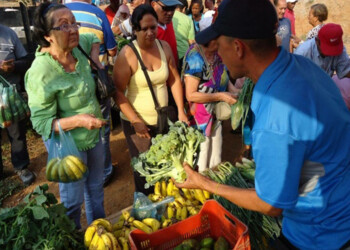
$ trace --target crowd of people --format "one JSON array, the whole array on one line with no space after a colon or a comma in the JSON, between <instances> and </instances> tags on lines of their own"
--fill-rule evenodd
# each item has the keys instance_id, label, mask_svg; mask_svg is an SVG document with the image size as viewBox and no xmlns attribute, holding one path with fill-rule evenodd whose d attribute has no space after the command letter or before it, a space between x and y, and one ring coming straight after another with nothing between
<instances>
[{"instance_id":1,"label":"crowd of people","mask_svg":"<svg viewBox=\"0 0 350 250\"><path fill-rule=\"evenodd\" d=\"M150 148L152 137L156 136L158 115L155 108L154 97L162 108L169 105L176 107L177 119L201 130L207 139L201 144L197 172L184 163L188 179L177 187L204 189L221 196L244 208L283 218L281 236L274 242L276 249L348 249L350 245L350 144L350 81L350 60L342 40L343 30L340 24L326 23L329 9L323 4L313 4L309 11L308 19L312 28L304 41L297 36L294 9L298 0L195 0L188 5L187 0L112 0L104 11L87 0L70 0L62 4L46 2L37 7L34 17L34 36L38 46L32 64L15 34L8 27L0 26L0 73L10 82L19 87L20 70L26 73L24 79L33 128L41 135L48 151L52 131L57 133L60 127L65 131L70 131L82 159L90 171L81 181L59 184L60 198L77 227L80 228L81 207L85 200L87 223L105 216L103 204L103 187L108 184L115 168L112 164L109 144L111 99L98 100L96 96L96 80L88 60L77 46L87 52L100 69L113 68L112 78L117 90L113 98L120 110L120 117L130 156L134 157ZM206 169L214 167L221 162L222 140L222 127L214 112L216 103L223 102L232 105L236 102L246 78L255 85L251 102L249 132L253 157L256 163L255 189L243 189L219 184L199 174ZM12 145L12 163L25 183L30 184L36 176L27 169L29 159L26 147L25 129L20 128L24 122L6 128ZM153 191L144 189L145 179L134 172L135 190L147 194ZM123 37L130 40L130 44L117 51L116 37Z\"/></svg>"}]
</instances>

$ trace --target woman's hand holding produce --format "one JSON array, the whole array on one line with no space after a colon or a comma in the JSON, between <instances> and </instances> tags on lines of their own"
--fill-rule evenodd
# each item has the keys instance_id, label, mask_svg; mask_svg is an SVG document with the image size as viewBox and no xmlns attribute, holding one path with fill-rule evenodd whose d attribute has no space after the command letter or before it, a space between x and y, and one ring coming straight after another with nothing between
<instances>
[{"instance_id":1,"label":"woman's hand holding produce","mask_svg":"<svg viewBox=\"0 0 350 250\"><path fill-rule=\"evenodd\" d=\"M76 116L78 116L79 122L81 125L81 127L85 127L85 128L90 130L95 129L101 128L103 126L108 122L105 121L95 117L94 115L90 114L80 114Z\"/></svg>"},{"instance_id":2,"label":"woman's hand holding produce","mask_svg":"<svg viewBox=\"0 0 350 250\"><path fill-rule=\"evenodd\" d=\"M179 111L178 118L178 120L184 122L188 125L189 125L189 121L187 116L184 111Z\"/></svg>"},{"instance_id":3,"label":"woman's hand holding produce","mask_svg":"<svg viewBox=\"0 0 350 250\"><path fill-rule=\"evenodd\" d=\"M223 101L229 104L230 105L232 105L236 103L237 102L237 98L236 100L237 96L236 95L229 92L220 92L221 96L221 101Z\"/></svg>"}]
</instances>

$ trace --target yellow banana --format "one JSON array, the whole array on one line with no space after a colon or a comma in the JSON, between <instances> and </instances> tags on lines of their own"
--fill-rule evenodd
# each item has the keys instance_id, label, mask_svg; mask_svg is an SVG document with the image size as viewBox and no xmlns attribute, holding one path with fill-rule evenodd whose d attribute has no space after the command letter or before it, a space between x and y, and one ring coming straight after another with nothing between
<instances>
[{"instance_id":1,"label":"yellow banana","mask_svg":"<svg viewBox=\"0 0 350 250\"><path fill-rule=\"evenodd\" d=\"M93 237L90 245L89 248L90 249L92 250L95 249L97 250L99 246L98 245L100 239L101 237L97 234L99 233L95 233Z\"/></svg>"},{"instance_id":2,"label":"yellow banana","mask_svg":"<svg viewBox=\"0 0 350 250\"><path fill-rule=\"evenodd\" d=\"M160 227L160 222L157 220L153 218L146 218L142 220L143 223L150 227L151 227L153 232L157 231Z\"/></svg>"},{"instance_id":3,"label":"yellow banana","mask_svg":"<svg viewBox=\"0 0 350 250\"><path fill-rule=\"evenodd\" d=\"M123 216L125 221L127 221L130 217L130 212L126 210L123 210L122 213Z\"/></svg>"},{"instance_id":4,"label":"yellow banana","mask_svg":"<svg viewBox=\"0 0 350 250\"><path fill-rule=\"evenodd\" d=\"M161 183L161 194L163 197L167 196L167 186L166 181L163 180Z\"/></svg>"},{"instance_id":5,"label":"yellow banana","mask_svg":"<svg viewBox=\"0 0 350 250\"><path fill-rule=\"evenodd\" d=\"M112 225L112 231L114 231L122 229L124 225L124 220L120 221L118 221L118 222Z\"/></svg>"},{"instance_id":6,"label":"yellow banana","mask_svg":"<svg viewBox=\"0 0 350 250\"><path fill-rule=\"evenodd\" d=\"M182 209L183 208L180 207L176 208L176 218L179 222L181 219L181 213Z\"/></svg>"},{"instance_id":7,"label":"yellow banana","mask_svg":"<svg viewBox=\"0 0 350 250\"><path fill-rule=\"evenodd\" d=\"M186 208L188 209L188 211L191 215L195 215L198 214L199 210L195 207L194 206L190 206Z\"/></svg>"},{"instance_id":8,"label":"yellow banana","mask_svg":"<svg viewBox=\"0 0 350 250\"><path fill-rule=\"evenodd\" d=\"M76 180L79 180L83 178L83 174L79 167L72 161L70 160L72 159L66 158L65 157L66 163L66 172L68 167L72 173L73 172L74 175Z\"/></svg>"},{"instance_id":9,"label":"yellow banana","mask_svg":"<svg viewBox=\"0 0 350 250\"><path fill-rule=\"evenodd\" d=\"M134 226L139 229L147 233L152 233L152 229L148 226L142 222L137 220L134 220L133 223Z\"/></svg>"},{"instance_id":10,"label":"yellow banana","mask_svg":"<svg viewBox=\"0 0 350 250\"><path fill-rule=\"evenodd\" d=\"M58 166L59 168L59 162L60 161L56 162L56 164L52 167L50 175L52 180L53 181L57 181L55 182L59 181Z\"/></svg>"},{"instance_id":11,"label":"yellow banana","mask_svg":"<svg viewBox=\"0 0 350 250\"><path fill-rule=\"evenodd\" d=\"M172 196L177 196L179 194L179 190L174 184L172 191Z\"/></svg>"},{"instance_id":12,"label":"yellow banana","mask_svg":"<svg viewBox=\"0 0 350 250\"><path fill-rule=\"evenodd\" d=\"M178 197L174 200L176 201L182 205L183 207L186 203L186 201L182 196L178 195L180 196L176 196Z\"/></svg>"},{"instance_id":13,"label":"yellow banana","mask_svg":"<svg viewBox=\"0 0 350 250\"><path fill-rule=\"evenodd\" d=\"M172 203L174 204L176 208L181 208L182 206L182 204L178 201L176 200Z\"/></svg>"},{"instance_id":14,"label":"yellow banana","mask_svg":"<svg viewBox=\"0 0 350 250\"><path fill-rule=\"evenodd\" d=\"M89 247L91 243L95 233L96 233L97 229L97 226L93 225L92 225L88 227L85 232L84 237L84 245L87 247Z\"/></svg>"},{"instance_id":15,"label":"yellow banana","mask_svg":"<svg viewBox=\"0 0 350 250\"><path fill-rule=\"evenodd\" d=\"M63 159L62 163L61 167L62 166L65 172L67 177L68 177L70 181L74 181L79 179L76 178L76 176L72 170L71 169L68 162L66 161L68 160ZM82 175L81 176L82 178Z\"/></svg>"},{"instance_id":16,"label":"yellow banana","mask_svg":"<svg viewBox=\"0 0 350 250\"><path fill-rule=\"evenodd\" d=\"M130 224L136 219L133 217L128 217L130 218L126 221Z\"/></svg>"},{"instance_id":17,"label":"yellow banana","mask_svg":"<svg viewBox=\"0 0 350 250\"><path fill-rule=\"evenodd\" d=\"M211 193L205 190L203 190L203 193L206 200L211 198Z\"/></svg>"},{"instance_id":18,"label":"yellow banana","mask_svg":"<svg viewBox=\"0 0 350 250\"><path fill-rule=\"evenodd\" d=\"M98 219L97 219L91 223L93 224L91 225L99 225L103 227L106 231L110 232L114 231L113 230L112 224L107 220L102 218Z\"/></svg>"},{"instance_id":19,"label":"yellow banana","mask_svg":"<svg viewBox=\"0 0 350 250\"><path fill-rule=\"evenodd\" d=\"M58 161L59 161L58 158L54 158L52 159L51 159L48 163L46 167L46 176L47 180L51 181L56 179L52 179L52 170Z\"/></svg>"},{"instance_id":20,"label":"yellow banana","mask_svg":"<svg viewBox=\"0 0 350 250\"><path fill-rule=\"evenodd\" d=\"M185 188L180 189L183 191L184 195L186 198L186 199L191 200L192 200L192 198L191 194L189 190Z\"/></svg>"},{"instance_id":21,"label":"yellow banana","mask_svg":"<svg viewBox=\"0 0 350 250\"><path fill-rule=\"evenodd\" d=\"M171 225L172 223L171 219L166 219L162 224L162 228L165 228Z\"/></svg>"},{"instance_id":22,"label":"yellow banana","mask_svg":"<svg viewBox=\"0 0 350 250\"><path fill-rule=\"evenodd\" d=\"M129 247L127 239L123 237L119 237L118 240L118 241L122 247L122 250L129 250Z\"/></svg>"},{"instance_id":23,"label":"yellow banana","mask_svg":"<svg viewBox=\"0 0 350 250\"><path fill-rule=\"evenodd\" d=\"M167 208L167 215L168 219L172 219L174 216L174 211L173 207L169 206Z\"/></svg>"},{"instance_id":24,"label":"yellow banana","mask_svg":"<svg viewBox=\"0 0 350 250\"><path fill-rule=\"evenodd\" d=\"M108 235L106 234L102 234L101 237L106 250L113 250L113 245L112 241Z\"/></svg>"},{"instance_id":25,"label":"yellow banana","mask_svg":"<svg viewBox=\"0 0 350 250\"><path fill-rule=\"evenodd\" d=\"M154 193L157 195L161 196L162 195L161 192L161 184L158 180L158 182L156 182L154 189Z\"/></svg>"},{"instance_id":26,"label":"yellow banana","mask_svg":"<svg viewBox=\"0 0 350 250\"><path fill-rule=\"evenodd\" d=\"M105 245L104 241L102 237L102 234L99 238L98 244L97 242L98 248L96 249L101 250L107 250L106 246Z\"/></svg>"},{"instance_id":27,"label":"yellow banana","mask_svg":"<svg viewBox=\"0 0 350 250\"><path fill-rule=\"evenodd\" d=\"M152 202L156 202L161 200L162 198L162 196L160 195L153 194L149 194L148 197Z\"/></svg>"},{"instance_id":28,"label":"yellow banana","mask_svg":"<svg viewBox=\"0 0 350 250\"><path fill-rule=\"evenodd\" d=\"M188 215L187 210L187 208L186 207L182 207L181 212L181 220L182 220L186 219Z\"/></svg>"},{"instance_id":29,"label":"yellow banana","mask_svg":"<svg viewBox=\"0 0 350 250\"><path fill-rule=\"evenodd\" d=\"M113 248L115 250L121 250L121 248L117 240L112 233L108 232L106 232L106 236L107 234L110 239L111 239Z\"/></svg>"},{"instance_id":30,"label":"yellow banana","mask_svg":"<svg viewBox=\"0 0 350 250\"><path fill-rule=\"evenodd\" d=\"M197 199L203 204L204 204L206 200L204 196L203 191L200 189L195 189L195 193L197 194Z\"/></svg>"},{"instance_id":31,"label":"yellow banana","mask_svg":"<svg viewBox=\"0 0 350 250\"><path fill-rule=\"evenodd\" d=\"M80 159L80 158L77 157L72 155L68 155L70 156L66 156L65 158L70 160L74 162L75 164L80 170L83 174L87 171L87 167L86 166Z\"/></svg>"},{"instance_id":32,"label":"yellow banana","mask_svg":"<svg viewBox=\"0 0 350 250\"><path fill-rule=\"evenodd\" d=\"M170 179L169 179L166 191L167 192L167 196L172 196L173 194L172 195L174 185L173 181Z\"/></svg>"},{"instance_id":33,"label":"yellow banana","mask_svg":"<svg viewBox=\"0 0 350 250\"><path fill-rule=\"evenodd\" d=\"M64 165L63 167L62 160L57 167L58 169L58 173L60 182L61 182L65 183L69 181L69 179L65 172Z\"/></svg>"}]
</instances>

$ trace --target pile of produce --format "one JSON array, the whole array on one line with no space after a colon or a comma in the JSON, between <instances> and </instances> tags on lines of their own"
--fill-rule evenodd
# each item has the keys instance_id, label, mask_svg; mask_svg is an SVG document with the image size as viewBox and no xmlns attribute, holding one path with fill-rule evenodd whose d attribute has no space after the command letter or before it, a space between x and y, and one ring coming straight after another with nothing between
<instances>
[{"instance_id":1,"label":"pile of produce","mask_svg":"<svg viewBox=\"0 0 350 250\"><path fill-rule=\"evenodd\" d=\"M251 80L247 78L245 81L242 89L237 102L231 106L231 125L233 130L237 129L241 122L242 120L242 132L243 134L243 130L250 106L253 92L254 84Z\"/></svg>"},{"instance_id":2,"label":"pile of produce","mask_svg":"<svg viewBox=\"0 0 350 250\"><path fill-rule=\"evenodd\" d=\"M158 202L170 196L173 196L175 200L167 204L163 215L160 220L153 218L146 218L138 221L130 212L131 211L124 210L116 223L112 225L107 219L99 219L93 222L88 228L85 233L85 246L94 249L104 249L99 247L108 246L99 238L106 237L102 235L108 233L111 233L117 241L119 246L124 250L130 249L129 236L131 231L138 228L146 233L152 233L185 219L192 215L197 214L206 200L211 198L211 194L205 191L199 190L178 189L170 179L168 182L164 181L155 183L155 193L148 195L149 199L154 202Z\"/></svg>"},{"instance_id":3,"label":"pile of produce","mask_svg":"<svg viewBox=\"0 0 350 250\"><path fill-rule=\"evenodd\" d=\"M11 84L4 78L0 74L0 127L4 128L8 127L13 123L17 122L29 116L30 116L30 112L29 107L17 91L15 86Z\"/></svg>"},{"instance_id":4,"label":"pile of produce","mask_svg":"<svg viewBox=\"0 0 350 250\"><path fill-rule=\"evenodd\" d=\"M198 213L205 201L211 198L211 194L209 192L198 189L178 189L174 184L171 178L168 182L164 181L156 183L154 193L149 195L149 199L154 202L157 202L163 199L167 196L172 196L175 198L174 202L167 203L166 211L162 220L162 226L163 228L171 225L177 222L185 219L192 215L196 215Z\"/></svg>"},{"instance_id":5,"label":"pile of produce","mask_svg":"<svg viewBox=\"0 0 350 250\"><path fill-rule=\"evenodd\" d=\"M12 250L17 249L60 249L64 250L69 249L84 249L83 239L83 235L77 231L74 222L65 214L66 210L63 204L57 204L57 200L53 194L47 192L48 188L47 184L36 187L34 191L26 196L23 203L11 208L0 209L0 249Z\"/></svg>"},{"instance_id":6,"label":"pile of produce","mask_svg":"<svg viewBox=\"0 0 350 250\"><path fill-rule=\"evenodd\" d=\"M209 249L218 250L228 250L230 246L229 245L229 244L223 236L220 236L216 241L211 237L209 237L205 238L200 241L199 241L195 239L188 239L184 240L181 244L175 247L174 250L211 250Z\"/></svg>"},{"instance_id":7,"label":"pile of produce","mask_svg":"<svg viewBox=\"0 0 350 250\"><path fill-rule=\"evenodd\" d=\"M266 240L279 236L280 228L276 219L272 217L264 215L260 213L244 209L221 197L214 194L214 199L216 200L230 212L248 226L252 249L266 249ZM204 174L213 180L219 183L242 188L254 188L255 165L254 161L243 158L241 163L237 162L234 167L231 163L227 162L219 164L215 169L209 169L204 172Z\"/></svg>"},{"instance_id":8,"label":"pile of produce","mask_svg":"<svg viewBox=\"0 0 350 250\"><path fill-rule=\"evenodd\" d=\"M46 167L46 176L47 180L57 182L62 182L64 183L77 181L83 178L85 173L87 172L87 168L85 164L77 157L72 155L69 155L61 159L57 157L51 159L48 163Z\"/></svg>"},{"instance_id":9,"label":"pile of produce","mask_svg":"<svg viewBox=\"0 0 350 250\"><path fill-rule=\"evenodd\" d=\"M187 126L185 123L178 121L174 123L170 123L169 132L164 135L158 135L154 138L152 138L152 144L149 150L132 159L131 163L135 171L139 172L142 177L143 175L146 179L145 189L156 184L159 181L170 178L174 178L178 182L183 182L187 177L183 167L183 162L187 162L190 166L194 166L199 152L200 144L205 141L204 135L198 130L192 127Z\"/></svg>"},{"instance_id":10,"label":"pile of produce","mask_svg":"<svg viewBox=\"0 0 350 250\"><path fill-rule=\"evenodd\" d=\"M119 244L116 238L113 234L113 229L112 225L108 220L100 218L92 222L90 226L86 229L84 237L84 243L86 247L90 249L103 250L103 249L114 250L122 249ZM123 247L123 249L129 249L124 247Z\"/></svg>"}]
</instances>

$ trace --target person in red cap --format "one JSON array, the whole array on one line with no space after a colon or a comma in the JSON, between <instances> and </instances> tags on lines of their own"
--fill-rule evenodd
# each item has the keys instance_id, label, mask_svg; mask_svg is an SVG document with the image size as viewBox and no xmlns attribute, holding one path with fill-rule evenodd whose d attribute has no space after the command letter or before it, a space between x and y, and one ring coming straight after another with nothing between
<instances>
[{"instance_id":1,"label":"person in red cap","mask_svg":"<svg viewBox=\"0 0 350 250\"><path fill-rule=\"evenodd\" d=\"M306 41L299 46L294 53L305 57L309 59L322 68L328 75L332 77L335 71L340 80L345 77L350 77L350 59L344 46L342 38L343 31L340 25L332 23L324 25L320 30L317 37Z\"/></svg>"},{"instance_id":2,"label":"person in red cap","mask_svg":"<svg viewBox=\"0 0 350 250\"><path fill-rule=\"evenodd\" d=\"M330 78L322 69L306 58L288 52L276 45L277 13L269 0L224 0L218 10L218 16L213 24L196 35L196 43L205 45L216 39L218 52L233 78L248 77L255 83L250 106L253 117L253 126L251 132L253 158L256 164L255 175L255 188L241 188L218 183L200 174L184 163L184 168L187 174L185 183L176 183L177 187L203 189L222 197L241 207L273 216L283 215L281 236L274 249L349 249L350 242L350 113L345 104L338 89ZM329 41L335 44L335 37L330 37ZM321 38L321 49L325 48Z\"/></svg>"}]
</instances>

